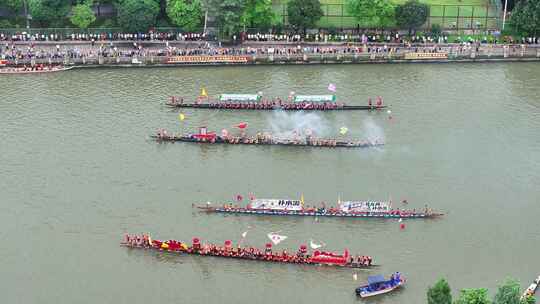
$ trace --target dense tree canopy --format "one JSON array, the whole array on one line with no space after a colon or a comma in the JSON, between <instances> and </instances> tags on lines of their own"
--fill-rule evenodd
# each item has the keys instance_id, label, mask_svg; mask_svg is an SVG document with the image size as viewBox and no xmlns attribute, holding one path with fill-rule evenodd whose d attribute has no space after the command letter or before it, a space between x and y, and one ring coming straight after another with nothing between
<instances>
[{"instance_id":1,"label":"dense tree canopy","mask_svg":"<svg viewBox=\"0 0 540 304\"><path fill-rule=\"evenodd\" d=\"M417 0L409 0L403 4L396 7L395 15L396 23L400 28L408 29L409 33L413 30L418 28L423 25L426 21L428 17L429 9L428 5L421 3Z\"/></svg>"},{"instance_id":2,"label":"dense tree canopy","mask_svg":"<svg viewBox=\"0 0 540 304\"><path fill-rule=\"evenodd\" d=\"M272 7L272 0L246 0L245 9L242 16L242 24L249 28L267 29L278 23L278 19Z\"/></svg>"},{"instance_id":3,"label":"dense tree canopy","mask_svg":"<svg viewBox=\"0 0 540 304\"><path fill-rule=\"evenodd\" d=\"M153 0L123 0L117 5L118 13L118 24L125 30L131 32L145 32L155 24L157 16L160 10L159 4Z\"/></svg>"},{"instance_id":4,"label":"dense tree canopy","mask_svg":"<svg viewBox=\"0 0 540 304\"><path fill-rule=\"evenodd\" d=\"M245 4L246 0L206 0L206 5L209 10L216 21L220 31L222 33L227 37L231 37L231 36L239 31L241 27L241 18L244 12Z\"/></svg>"},{"instance_id":5,"label":"dense tree canopy","mask_svg":"<svg viewBox=\"0 0 540 304\"><path fill-rule=\"evenodd\" d=\"M433 287L429 287L427 294L427 300L428 304L452 304L452 300L451 291L450 287L448 283L445 279L439 279Z\"/></svg>"},{"instance_id":6,"label":"dense tree canopy","mask_svg":"<svg viewBox=\"0 0 540 304\"><path fill-rule=\"evenodd\" d=\"M462 289L459 297L455 304L491 304L491 302L488 297L488 290L484 288L472 288L470 289Z\"/></svg>"},{"instance_id":7,"label":"dense tree canopy","mask_svg":"<svg viewBox=\"0 0 540 304\"><path fill-rule=\"evenodd\" d=\"M520 0L516 5L512 12L510 21L513 27L519 34L533 36L537 36L540 32L540 1L536 0Z\"/></svg>"},{"instance_id":8,"label":"dense tree canopy","mask_svg":"<svg viewBox=\"0 0 540 304\"><path fill-rule=\"evenodd\" d=\"M395 11L395 7L393 3L389 0L346 0L346 8L349 13L353 16L355 16L358 21L364 25L373 26L381 26L388 25L392 23Z\"/></svg>"},{"instance_id":9,"label":"dense tree canopy","mask_svg":"<svg viewBox=\"0 0 540 304\"><path fill-rule=\"evenodd\" d=\"M319 0L289 0L287 7L288 23L298 30L302 30L305 32L307 28L314 27L317 21L319 21L323 14L322 8Z\"/></svg>"},{"instance_id":10,"label":"dense tree canopy","mask_svg":"<svg viewBox=\"0 0 540 304\"><path fill-rule=\"evenodd\" d=\"M499 286L496 294L493 301L493 304L520 304L520 286L518 282L514 280L507 279L503 285Z\"/></svg>"},{"instance_id":11,"label":"dense tree canopy","mask_svg":"<svg viewBox=\"0 0 540 304\"><path fill-rule=\"evenodd\" d=\"M45 25L50 26L57 26L62 25L65 19L66 19L71 7L71 3L69 1L61 0L28 0L29 11L32 16L33 20L40 22Z\"/></svg>"},{"instance_id":12,"label":"dense tree canopy","mask_svg":"<svg viewBox=\"0 0 540 304\"><path fill-rule=\"evenodd\" d=\"M198 0L167 0L166 12L171 22L175 25L180 27L184 30L191 32L198 31L196 30L200 29L203 21L203 16L202 3Z\"/></svg>"},{"instance_id":13,"label":"dense tree canopy","mask_svg":"<svg viewBox=\"0 0 540 304\"><path fill-rule=\"evenodd\" d=\"M19 11L23 9L23 4L24 6L23 0L0 0L0 7L5 7L10 9L14 11Z\"/></svg>"},{"instance_id":14,"label":"dense tree canopy","mask_svg":"<svg viewBox=\"0 0 540 304\"><path fill-rule=\"evenodd\" d=\"M86 28L96 20L96 17L92 9L89 4L79 4L72 7L70 20L72 24L80 28Z\"/></svg>"}]
</instances>

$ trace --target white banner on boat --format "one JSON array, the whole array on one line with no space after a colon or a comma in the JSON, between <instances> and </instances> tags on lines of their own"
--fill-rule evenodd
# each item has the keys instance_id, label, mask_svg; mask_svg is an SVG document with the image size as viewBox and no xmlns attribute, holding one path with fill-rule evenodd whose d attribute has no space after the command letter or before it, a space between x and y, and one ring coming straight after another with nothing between
<instances>
[{"instance_id":1,"label":"white banner on boat","mask_svg":"<svg viewBox=\"0 0 540 304\"><path fill-rule=\"evenodd\" d=\"M259 100L261 96L256 94L221 94L220 97L220 101L257 101Z\"/></svg>"},{"instance_id":2,"label":"white banner on boat","mask_svg":"<svg viewBox=\"0 0 540 304\"><path fill-rule=\"evenodd\" d=\"M334 102L336 99L335 95L296 95L294 99L295 102Z\"/></svg>"},{"instance_id":3,"label":"white banner on boat","mask_svg":"<svg viewBox=\"0 0 540 304\"><path fill-rule=\"evenodd\" d=\"M390 206L389 202L364 201L359 202L351 201L346 201L341 203L340 207L341 211L346 212L387 212L390 210Z\"/></svg>"},{"instance_id":4,"label":"white banner on boat","mask_svg":"<svg viewBox=\"0 0 540 304\"><path fill-rule=\"evenodd\" d=\"M256 199L251 202L251 208L256 209L261 209L284 210L295 210L297 211L302 210L302 205L300 200L295 200L275 199Z\"/></svg>"}]
</instances>

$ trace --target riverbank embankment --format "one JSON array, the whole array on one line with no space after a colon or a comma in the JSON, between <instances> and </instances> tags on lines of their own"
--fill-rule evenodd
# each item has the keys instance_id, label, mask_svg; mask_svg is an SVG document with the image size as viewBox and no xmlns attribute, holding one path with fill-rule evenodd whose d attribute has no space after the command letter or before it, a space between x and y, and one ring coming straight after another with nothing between
<instances>
[{"instance_id":1,"label":"riverbank embankment","mask_svg":"<svg viewBox=\"0 0 540 304\"><path fill-rule=\"evenodd\" d=\"M423 63L482 62L525 62L540 61L540 47L536 45L459 44L396 44L372 43L368 44L352 43L318 43L248 42L234 47L223 47L204 41L175 41L171 42L155 41L101 41L97 42L75 41L56 42L56 41L30 42L17 41L6 45L1 55L6 66L30 66L38 64L51 65L62 65L78 67L135 67L208 65L217 66L226 65L339 64Z\"/></svg>"}]
</instances>

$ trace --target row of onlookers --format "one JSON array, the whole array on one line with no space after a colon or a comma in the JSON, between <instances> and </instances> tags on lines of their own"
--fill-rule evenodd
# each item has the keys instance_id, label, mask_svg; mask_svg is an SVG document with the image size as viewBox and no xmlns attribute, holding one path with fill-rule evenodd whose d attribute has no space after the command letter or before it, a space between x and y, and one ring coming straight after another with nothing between
<instances>
[{"instance_id":1,"label":"row of onlookers","mask_svg":"<svg viewBox=\"0 0 540 304\"><path fill-rule=\"evenodd\" d=\"M324 33L313 33L304 35L296 34L245 33L232 36L233 41L239 42L243 41L252 42L314 42L318 43L335 42L385 43L452 43L473 42L503 44L508 43L540 44L540 37L523 37L516 39L510 36L496 36L486 35L480 38L474 38L470 36L452 36L450 39L447 34L439 35L414 35L412 36L402 35L398 32L391 32L389 33L340 33L336 34ZM94 33L31 33L23 31L15 33L9 32L0 32L0 41L93 41L91 42L108 41L199 41L212 39L215 38L203 33L152 32L143 33L98 32Z\"/></svg>"},{"instance_id":2,"label":"row of onlookers","mask_svg":"<svg viewBox=\"0 0 540 304\"><path fill-rule=\"evenodd\" d=\"M475 43L428 45L419 46L412 44L378 44L327 46L313 46L297 44L293 45L277 45L271 46L267 45L226 47L216 47L206 42L201 42L192 46L177 47L167 44L152 44L144 46L137 42L117 44L109 41L99 41L94 44L80 44L76 45L64 44L51 44L47 45L31 44L20 45L12 42L0 43L0 58L7 59L29 59L58 58L109 57L160 56L207 56L230 55L265 56L330 55L365 54L398 54L410 52L419 53L434 53L443 52L457 54L475 53L480 54L491 54L502 53L504 48L500 45ZM519 46L513 45L505 50L511 54L526 49L527 45L523 44Z\"/></svg>"}]
</instances>

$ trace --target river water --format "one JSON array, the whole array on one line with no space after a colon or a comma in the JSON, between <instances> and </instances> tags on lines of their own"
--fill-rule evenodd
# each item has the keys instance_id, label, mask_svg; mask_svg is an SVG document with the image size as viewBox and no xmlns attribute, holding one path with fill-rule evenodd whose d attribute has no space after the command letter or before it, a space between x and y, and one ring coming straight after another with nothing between
<instances>
[{"instance_id":1,"label":"river water","mask_svg":"<svg viewBox=\"0 0 540 304\"><path fill-rule=\"evenodd\" d=\"M538 64L502 64L334 65L319 66L207 67L134 69L85 69L45 75L2 76L0 152L0 284L5 303L147 303L163 302L204 303L356 303L353 289L369 275L401 271L408 279L406 289L368 301L372 303L424 303L426 288L440 277L447 277L455 293L463 287L490 287L491 293L507 275L520 280L524 286L539 273L536 265L540 244L538 221L540 213L540 70ZM118 246L123 234L148 232L155 238L189 240L195 236L218 243L229 238L236 242L249 227L245 245L264 246L267 233L277 231L290 237L276 248L294 250L311 239L326 243L328 249L370 255L381 268L358 270L271 264L131 250ZM237 193L247 197L250 192L261 198L299 198L303 192L306 201L334 203L339 195L342 200L385 200L391 197L398 208L402 199L409 200L408 208L422 208L426 204L447 214L439 220L408 220L403 231L395 220L356 220L208 215L195 212L191 203L231 200ZM227 92L286 96L290 92L325 95L328 83L336 83L338 97L352 104L365 104L368 96L383 95L392 110L392 120L385 111L305 114L185 110L185 122L178 121L178 111L163 106L168 95L196 96L203 85L211 95ZM188 132L204 124L213 130L230 129L241 121L249 124L248 131L267 130L281 133L294 126L311 127L320 135L335 136L343 125L348 128L350 137L385 138L385 148L352 150L302 148L172 144L159 144L148 138L159 127Z\"/></svg>"}]
</instances>

